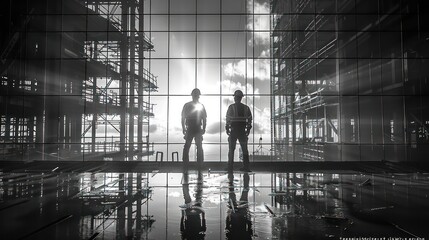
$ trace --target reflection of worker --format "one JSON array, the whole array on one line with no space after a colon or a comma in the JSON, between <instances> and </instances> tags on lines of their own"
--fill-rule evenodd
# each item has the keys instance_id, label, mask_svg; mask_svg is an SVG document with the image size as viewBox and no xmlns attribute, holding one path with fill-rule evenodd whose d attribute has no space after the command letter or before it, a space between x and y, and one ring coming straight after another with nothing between
<instances>
[{"instance_id":1,"label":"reflection of worker","mask_svg":"<svg viewBox=\"0 0 429 240\"><path fill-rule=\"evenodd\" d=\"M248 136L252 127L252 115L249 107L241 102L244 95L241 90L236 90L234 93L234 102L236 103L230 105L227 111L226 116L226 127L225 125L226 132L229 136L228 141L229 141L228 164L228 169L233 169L234 153L235 149L237 140L239 141L243 154L243 163L244 167L241 169L244 171L249 171L249 156L247 142L248 144Z\"/></svg>"},{"instance_id":2,"label":"reflection of worker","mask_svg":"<svg viewBox=\"0 0 429 240\"><path fill-rule=\"evenodd\" d=\"M204 159L202 146L202 142L203 138L202 136L205 132L207 115L206 111L203 105L199 102L199 98L201 94L200 89L196 88L191 93L192 97L192 101L185 104L182 111L182 119L181 117L182 130L184 135L185 143L183 151L183 159L186 168L189 161L189 150L193 139L195 138L195 142L197 149L197 161L200 165Z\"/></svg>"},{"instance_id":3,"label":"reflection of worker","mask_svg":"<svg viewBox=\"0 0 429 240\"><path fill-rule=\"evenodd\" d=\"M196 202L192 203L191 198L189 191L189 177L187 172L183 174L182 188L185 201L185 204L181 206L182 208L182 213L180 225L180 228L182 239L205 239L206 224L205 217L205 212L202 207L202 193L203 179L203 175L199 170L195 196L195 201Z\"/></svg>"},{"instance_id":4,"label":"reflection of worker","mask_svg":"<svg viewBox=\"0 0 429 240\"><path fill-rule=\"evenodd\" d=\"M232 171L229 171L229 208L227 213L226 224L226 239L252 239L253 233L252 224L248 207L249 176L248 173L243 174L243 180L244 186L243 190L241 194L240 201L237 202L236 197L234 190L234 182L233 175Z\"/></svg>"}]
</instances>

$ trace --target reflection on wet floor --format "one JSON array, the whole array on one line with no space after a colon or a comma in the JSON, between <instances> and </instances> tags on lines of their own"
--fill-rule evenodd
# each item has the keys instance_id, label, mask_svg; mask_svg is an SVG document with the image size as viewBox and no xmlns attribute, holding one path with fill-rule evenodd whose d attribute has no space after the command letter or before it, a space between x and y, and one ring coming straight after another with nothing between
<instances>
[{"instance_id":1,"label":"reflection on wet floor","mask_svg":"<svg viewBox=\"0 0 429 240\"><path fill-rule=\"evenodd\" d=\"M1 182L0 217L1 224L0 239L197 239L339 239L343 237L401 237L429 239L429 183L429 174L371 174L281 173L202 172L191 171L187 173L86 173L80 174L36 173L0 173Z\"/></svg>"}]
</instances>

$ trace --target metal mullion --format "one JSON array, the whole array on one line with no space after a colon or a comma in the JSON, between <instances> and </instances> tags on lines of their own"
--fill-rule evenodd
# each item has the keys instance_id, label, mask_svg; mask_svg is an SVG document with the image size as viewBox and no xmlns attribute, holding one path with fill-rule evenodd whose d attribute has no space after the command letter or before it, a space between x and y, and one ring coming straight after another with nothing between
<instances>
[{"instance_id":1,"label":"metal mullion","mask_svg":"<svg viewBox=\"0 0 429 240\"><path fill-rule=\"evenodd\" d=\"M170 22L171 18L170 5L171 7L170 2L172 0L168 0L167 9L168 7L168 16L167 21L168 19L168 24L167 31L168 29L167 40L167 49L168 47L167 54L167 59L168 57L167 64L167 137L166 135L167 139L166 149L167 156L166 157L168 162L169 142L169 120L170 110L169 112L170 104L170 33L171 29Z\"/></svg>"},{"instance_id":2,"label":"metal mullion","mask_svg":"<svg viewBox=\"0 0 429 240\"><path fill-rule=\"evenodd\" d=\"M148 38L151 39L152 35L152 15L149 15L149 34ZM152 60L152 51L147 51L149 52L148 71L149 72L151 72ZM146 138L147 142L148 152L149 152L149 141L150 133L149 129L150 125L150 116L148 119L148 133L147 131L148 138ZM150 0L149 3L149 12L153 11L152 10L152 0ZM149 98L148 100L150 105L151 101L151 91L148 91ZM143 17L143 24L142 29L144 30L144 8L143 8L142 12L143 14L142 19ZM143 55L143 59L141 59L143 62L142 66L144 67L144 52ZM148 162L150 160L150 156L148 154L147 158ZM142 5L144 6L144 0L140 0L143 1ZM144 31L143 32L143 39L144 37ZM144 71L145 69L143 68L142 70ZM143 100L142 102L144 102L144 97ZM153 144L152 147L153 148L154 148ZM144 91L143 89L142 94ZM166 70L169 71L169 69Z\"/></svg>"},{"instance_id":3,"label":"metal mullion","mask_svg":"<svg viewBox=\"0 0 429 240\"><path fill-rule=\"evenodd\" d=\"M359 161L362 161L362 155L361 136L361 126L360 115L361 117L360 108L360 88L359 69L359 61L356 61L357 75L357 93L358 91L357 97L358 102L357 100L358 109L357 107L358 115L356 120L356 124L358 127L357 135L358 135L356 140L357 140L359 147ZM356 4L356 0L355 1L355 8L354 6L355 12L355 17L354 15L355 21L355 26L357 23ZM356 52L358 52L358 43L359 42L355 41ZM356 31L357 31L356 25L355 27ZM337 49L338 47L340 45L337 45ZM338 0L337 0L337 4L338 4Z\"/></svg>"},{"instance_id":4,"label":"metal mullion","mask_svg":"<svg viewBox=\"0 0 429 240\"><path fill-rule=\"evenodd\" d=\"M255 14L254 16L255 10L255 0L253 0L252 3L252 25L253 29L252 30L252 86L253 86L252 90L253 90L252 95L253 107L252 105L253 119L253 126L255 122L255 95L254 97L255 91ZM252 131L252 141L253 139L252 148L252 152L254 156L255 148L255 128L253 128ZM246 74L246 91L247 89L247 45L245 42L246 48L246 64L245 68ZM254 162L254 158L253 156L253 160ZM247 5L246 7L247 10ZM247 0L246 3L247 4Z\"/></svg>"},{"instance_id":5,"label":"metal mullion","mask_svg":"<svg viewBox=\"0 0 429 240\"><path fill-rule=\"evenodd\" d=\"M198 79L197 81L198 75L198 39L197 24L197 20L196 15L194 20L195 22L194 28L195 27L194 31L195 35L195 51L194 68L195 66L194 72L195 76L194 83L195 88L199 87L198 86ZM197 0L193 0L195 1L195 12L197 12L197 5L198 1ZM195 153L194 158L194 160L197 155Z\"/></svg>"},{"instance_id":6,"label":"metal mullion","mask_svg":"<svg viewBox=\"0 0 429 240\"><path fill-rule=\"evenodd\" d=\"M219 28L220 26L219 36L220 40L219 57L219 82L220 94L219 98L220 104L220 112L219 117L220 115L219 123L220 121L219 128L220 126L219 139L219 147L220 157L219 162L221 162L222 156L222 95L223 97L222 90L222 47L223 49L222 40L222 32L223 34L222 27L222 19L223 15L222 10L222 0L219 0L220 7Z\"/></svg>"}]
</instances>

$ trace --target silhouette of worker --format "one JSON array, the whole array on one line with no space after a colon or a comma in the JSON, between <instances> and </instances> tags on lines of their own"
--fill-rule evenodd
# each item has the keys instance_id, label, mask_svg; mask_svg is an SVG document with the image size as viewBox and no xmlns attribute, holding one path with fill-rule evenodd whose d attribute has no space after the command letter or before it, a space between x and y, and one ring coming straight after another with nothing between
<instances>
[{"instance_id":1,"label":"silhouette of worker","mask_svg":"<svg viewBox=\"0 0 429 240\"><path fill-rule=\"evenodd\" d=\"M248 198L249 186L249 174L244 172L243 177L243 184L244 184L240 199L241 200L237 201L235 192L234 181L234 177L231 169L228 174L229 182L229 201L226 222L226 230L225 228L226 239L239 239L241 240L252 239L253 233L251 218L249 210Z\"/></svg>"},{"instance_id":2,"label":"silhouette of worker","mask_svg":"<svg viewBox=\"0 0 429 240\"><path fill-rule=\"evenodd\" d=\"M197 148L197 161L200 166L204 159L203 151L202 147L203 135L205 133L206 125L207 114L203 104L199 103L199 98L201 94L200 89L196 88L191 92L192 101L185 104L182 111L182 119L181 117L182 130L184 135L185 143L182 157L185 164L185 169L187 169L189 161L189 150L193 139L195 139L195 143Z\"/></svg>"},{"instance_id":3,"label":"silhouette of worker","mask_svg":"<svg viewBox=\"0 0 429 240\"><path fill-rule=\"evenodd\" d=\"M252 127L252 115L249 107L241 102L244 95L241 90L236 90L234 93L234 104L229 105L226 115L226 126L225 124L226 133L229 135L228 140L229 144L228 161L228 170L233 169L234 153L236 146L237 139L239 142L242 150L243 156L243 168L240 169L243 171L250 172L249 165L249 156L247 142L248 144L248 136Z\"/></svg>"},{"instance_id":4,"label":"silhouette of worker","mask_svg":"<svg viewBox=\"0 0 429 240\"><path fill-rule=\"evenodd\" d=\"M185 203L185 204L180 206L182 209L182 213L180 225L180 230L182 239L204 239L205 237L206 226L205 213L204 209L202 207L202 197L203 179L203 175L201 171L198 171L197 183L196 187L195 198L195 202L192 201L189 191L189 176L187 172L183 173L183 178L182 187Z\"/></svg>"}]
</instances>

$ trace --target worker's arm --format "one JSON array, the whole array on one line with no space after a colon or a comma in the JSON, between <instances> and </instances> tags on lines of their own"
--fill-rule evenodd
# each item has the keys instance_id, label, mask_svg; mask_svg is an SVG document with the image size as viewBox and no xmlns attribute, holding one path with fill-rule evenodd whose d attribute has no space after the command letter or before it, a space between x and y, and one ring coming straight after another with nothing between
<instances>
[{"instance_id":1,"label":"worker's arm","mask_svg":"<svg viewBox=\"0 0 429 240\"><path fill-rule=\"evenodd\" d=\"M186 103L182 110L181 119L182 131L183 135L186 135L187 129L186 130L185 120L186 122L185 115L185 111Z\"/></svg>"},{"instance_id":2,"label":"worker's arm","mask_svg":"<svg viewBox=\"0 0 429 240\"><path fill-rule=\"evenodd\" d=\"M232 114L232 109L231 104L228 108L226 115L226 121L225 128L227 135L230 135L231 127L231 119L233 112Z\"/></svg>"},{"instance_id":3,"label":"worker's arm","mask_svg":"<svg viewBox=\"0 0 429 240\"><path fill-rule=\"evenodd\" d=\"M205 134L206 128L207 119L205 118L203 118L202 121L203 125L202 134Z\"/></svg>"},{"instance_id":4,"label":"worker's arm","mask_svg":"<svg viewBox=\"0 0 429 240\"><path fill-rule=\"evenodd\" d=\"M202 134L205 134L207 121L207 114L205 109L203 106L203 110L202 125L203 125Z\"/></svg>"},{"instance_id":5,"label":"worker's arm","mask_svg":"<svg viewBox=\"0 0 429 240\"><path fill-rule=\"evenodd\" d=\"M251 128L252 130L252 114L249 107L247 105L247 109L246 124L246 135L248 136L250 133Z\"/></svg>"}]
</instances>

